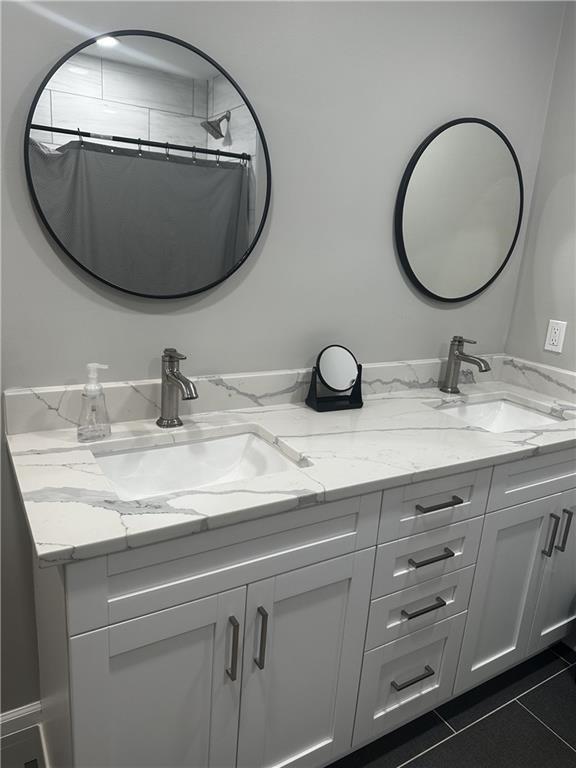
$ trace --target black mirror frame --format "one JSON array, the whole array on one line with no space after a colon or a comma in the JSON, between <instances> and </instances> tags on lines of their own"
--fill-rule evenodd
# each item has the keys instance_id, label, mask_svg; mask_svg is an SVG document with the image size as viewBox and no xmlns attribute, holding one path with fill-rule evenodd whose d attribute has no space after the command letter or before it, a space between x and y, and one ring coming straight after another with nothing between
<instances>
[{"instance_id":1,"label":"black mirror frame","mask_svg":"<svg viewBox=\"0 0 576 768\"><path fill-rule=\"evenodd\" d=\"M432 132L418 147L410 159L401 180L396 200L394 214L394 230L397 253L401 264L409 279L417 289L429 297L438 301L450 303L463 302L476 296L488 288L497 278L503 270L511 257L518 238L523 216L524 202L524 190L522 173L516 153L511 143L503 132L493 124L481 118L469 117L464 117L456 119L444 124ZM491 129L503 140L510 152L517 170L520 198L517 226L508 252L501 265L488 281L479 288L471 293L460 297L448 298L436 294L423 285L411 268L403 237L403 215L405 199L409 183L413 172L421 156L433 140L444 131L456 125L465 123L478 123Z\"/></svg>"},{"instance_id":2,"label":"black mirror frame","mask_svg":"<svg viewBox=\"0 0 576 768\"><path fill-rule=\"evenodd\" d=\"M254 249L263 231L269 213L272 181L270 157L266 140L259 120L250 102L240 87L224 68L208 55L191 44L170 35L149 30L128 29L104 33L83 42L76 46L58 60L41 82L32 102L26 122L24 138L24 161L27 184L36 212L47 231L60 250L82 269L100 282L124 293L141 297L161 300L183 298L208 291L226 280L242 266ZM266 166L267 180L266 196L259 226L247 250L237 264L221 278L199 289L181 293L161 296L128 290L102 278L82 264L64 245L56 235L45 216L34 189L28 154L28 142L30 129L37 104L44 90L53 76L67 60L87 47L95 44L99 38L108 37L136 36L152 37L162 39L185 48L207 61L224 76L235 88L248 108L255 123L259 135Z\"/></svg>"}]
</instances>

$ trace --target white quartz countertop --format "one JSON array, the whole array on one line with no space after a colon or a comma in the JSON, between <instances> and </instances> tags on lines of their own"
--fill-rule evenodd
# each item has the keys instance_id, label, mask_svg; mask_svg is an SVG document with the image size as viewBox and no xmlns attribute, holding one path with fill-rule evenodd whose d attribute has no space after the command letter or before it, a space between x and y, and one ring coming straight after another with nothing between
<instances>
[{"instance_id":1,"label":"white quartz countertop","mask_svg":"<svg viewBox=\"0 0 576 768\"><path fill-rule=\"evenodd\" d=\"M277 446L295 460L291 470L227 484L132 501L121 501L91 452L91 444L78 444L75 428L9 435L8 444L39 565L46 566L99 556L307 506L544 453L576 447L576 405L498 381L461 386L462 395L447 396L434 389L415 389L366 398L362 409L319 414L303 405L285 405L198 414L186 417L184 426L175 430L159 429L152 419L115 424L108 442L115 450L175 443L252 431ZM564 418L536 430L493 433L466 424L443 410L449 404L492 398L496 392L508 397L538 401L542 410Z\"/></svg>"}]
</instances>

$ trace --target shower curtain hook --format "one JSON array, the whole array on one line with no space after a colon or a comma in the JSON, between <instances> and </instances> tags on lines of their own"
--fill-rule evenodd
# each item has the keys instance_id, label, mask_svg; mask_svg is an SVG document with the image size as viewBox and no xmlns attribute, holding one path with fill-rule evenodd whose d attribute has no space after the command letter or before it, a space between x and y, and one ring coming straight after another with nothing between
<instances>
[{"instance_id":1,"label":"shower curtain hook","mask_svg":"<svg viewBox=\"0 0 576 768\"><path fill-rule=\"evenodd\" d=\"M166 142L165 153L166 151L166 160L170 160L169 151L169 144L170 143Z\"/></svg>"},{"instance_id":2,"label":"shower curtain hook","mask_svg":"<svg viewBox=\"0 0 576 768\"><path fill-rule=\"evenodd\" d=\"M141 142L141 138L138 138L138 156L141 157L142 157L142 151Z\"/></svg>"},{"instance_id":3,"label":"shower curtain hook","mask_svg":"<svg viewBox=\"0 0 576 768\"><path fill-rule=\"evenodd\" d=\"M194 165L196 162L196 147L195 144L192 148L192 161Z\"/></svg>"},{"instance_id":4,"label":"shower curtain hook","mask_svg":"<svg viewBox=\"0 0 576 768\"><path fill-rule=\"evenodd\" d=\"M77 127L77 130L81 148L84 148L84 143L83 138L81 134L80 129L81 128Z\"/></svg>"},{"instance_id":5,"label":"shower curtain hook","mask_svg":"<svg viewBox=\"0 0 576 768\"><path fill-rule=\"evenodd\" d=\"M216 163L218 167L220 164L220 150L219 148L216 152L217 157L216 158Z\"/></svg>"}]
</instances>

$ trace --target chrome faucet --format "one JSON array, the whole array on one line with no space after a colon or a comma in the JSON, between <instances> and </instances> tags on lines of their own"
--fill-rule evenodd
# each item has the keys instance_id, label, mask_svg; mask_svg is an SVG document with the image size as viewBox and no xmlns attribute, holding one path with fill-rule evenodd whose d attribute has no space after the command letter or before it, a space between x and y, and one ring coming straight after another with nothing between
<instances>
[{"instance_id":1,"label":"chrome faucet","mask_svg":"<svg viewBox=\"0 0 576 768\"><path fill-rule=\"evenodd\" d=\"M181 427L183 423L178 414L179 400L193 400L198 398L197 390L193 382L183 375L179 369L180 361L187 358L173 348L165 348L162 357L161 415L156 422L159 427L166 428Z\"/></svg>"},{"instance_id":2,"label":"chrome faucet","mask_svg":"<svg viewBox=\"0 0 576 768\"><path fill-rule=\"evenodd\" d=\"M482 358L472 355L466 354L463 350L463 344L476 344L476 341L465 339L461 336L454 336L451 341L448 360L444 377L439 386L440 391L452 394L456 394L460 393L458 385L461 363L466 362L477 366L480 372L486 372L491 369L489 363Z\"/></svg>"}]
</instances>

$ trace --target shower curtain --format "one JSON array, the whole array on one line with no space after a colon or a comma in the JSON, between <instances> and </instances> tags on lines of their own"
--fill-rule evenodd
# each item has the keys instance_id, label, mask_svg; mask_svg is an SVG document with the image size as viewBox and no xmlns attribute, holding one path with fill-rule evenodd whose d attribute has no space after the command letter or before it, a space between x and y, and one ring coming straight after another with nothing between
<instances>
[{"instance_id":1,"label":"shower curtain","mask_svg":"<svg viewBox=\"0 0 576 768\"><path fill-rule=\"evenodd\" d=\"M222 278L242 259L249 245L249 168L237 162L215 162L170 154L169 159L162 152L148 152L77 141L71 142L53 151L30 139L29 158L34 188L43 212L53 231L72 256L96 275L117 286L134 292L155 295L174 295L198 290Z\"/></svg>"}]
</instances>

